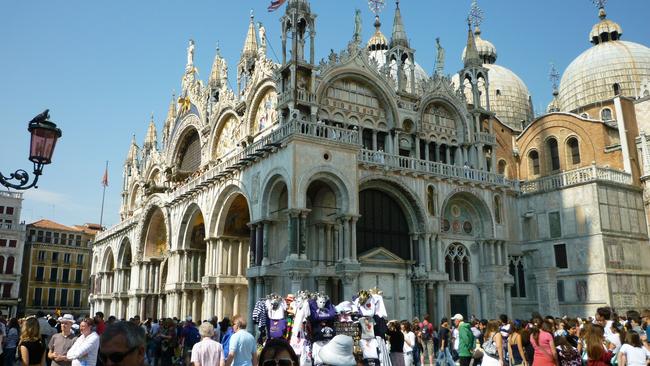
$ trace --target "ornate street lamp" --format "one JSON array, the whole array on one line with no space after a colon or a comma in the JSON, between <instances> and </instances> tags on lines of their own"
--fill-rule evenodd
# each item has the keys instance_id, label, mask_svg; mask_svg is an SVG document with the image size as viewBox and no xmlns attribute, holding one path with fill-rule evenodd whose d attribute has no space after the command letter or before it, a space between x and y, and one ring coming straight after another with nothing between
<instances>
[{"instance_id":1,"label":"ornate street lamp","mask_svg":"<svg viewBox=\"0 0 650 366\"><path fill-rule=\"evenodd\" d=\"M34 179L32 183L28 185L29 175L25 170L20 169L11 174L7 177L0 173L0 183L6 187L21 190L25 190L33 187L38 188L36 184L42 172L44 165L50 164L54 149L58 138L62 136L61 130L57 128L55 123L48 121L49 117L49 110L46 110L32 119L28 124L28 130L31 134L31 138L29 160L33 163L34 169ZM11 179L17 181L17 184L10 183Z\"/></svg>"}]
</instances>

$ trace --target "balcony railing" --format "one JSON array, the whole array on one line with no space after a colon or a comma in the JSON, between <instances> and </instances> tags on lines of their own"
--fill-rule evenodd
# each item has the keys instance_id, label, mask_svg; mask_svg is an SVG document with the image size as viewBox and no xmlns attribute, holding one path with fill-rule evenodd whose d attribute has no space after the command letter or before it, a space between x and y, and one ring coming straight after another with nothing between
<instances>
[{"instance_id":1,"label":"balcony railing","mask_svg":"<svg viewBox=\"0 0 650 366\"><path fill-rule=\"evenodd\" d=\"M479 132L475 133L475 140L478 142L493 145L491 144L496 144L496 136L492 134L484 132Z\"/></svg>"},{"instance_id":2,"label":"balcony railing","mask_svg":"<svg viewBox=\"0 0 650 366\"><path fill-rule=\"evenodd\" d=\"M398 156L382 152L362 149L359 153L358 160L361 163L383 166L389 168L397 170L405 170L442 177L451 178L482 183L509 186L516 188L516 184L507 180L501 175L485 171L458 166L423 160L408 157Z\"/></svg>"},{"instance_id":3,"label":"balcony railing","mask_svg":"<svg viewBox=\"0 0 650 366\"><path fill-rule=\"evenodd\" d=\"M599 167L594 165L577 169L530 181L522 182L520 184L522 194L526 194L542 192L559 189L565 187L596 181L606 181L629 185L632 184L632 176L627 173L609 168Z\"/></svg>"}]
</instances>

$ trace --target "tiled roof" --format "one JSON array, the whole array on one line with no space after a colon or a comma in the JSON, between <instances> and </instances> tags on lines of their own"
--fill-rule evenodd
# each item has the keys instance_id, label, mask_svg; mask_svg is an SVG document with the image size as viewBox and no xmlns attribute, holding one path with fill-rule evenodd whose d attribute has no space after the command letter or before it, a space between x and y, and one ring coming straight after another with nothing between
<instances>
[{"instance_id":1,"label":"tiled roof","mask_svg":"<svg viewBox=\"0 0 650 366\"><path fill-rule=\"evenodd\" d=\"M71 227L67 226L45 219L41 219L28 225L29 227L33 227L54 230L68 231L79 232L84 230L75 227Z\"/></svg>"}]
</instances>

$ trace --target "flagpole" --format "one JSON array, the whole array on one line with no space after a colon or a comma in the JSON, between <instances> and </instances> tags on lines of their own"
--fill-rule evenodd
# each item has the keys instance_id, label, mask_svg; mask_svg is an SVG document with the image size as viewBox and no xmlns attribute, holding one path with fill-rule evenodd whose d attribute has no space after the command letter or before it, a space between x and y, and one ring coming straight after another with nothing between
<instances>
[{"instance_id":1,"label":"flagpole","mask_svg":"<svg viewBox=\"0 0 650 366\"><path fill-rule=\"evenodd\" d=\"M101 205L100 220L100 227L103 228L103 216L105 199L105 195L107 184L107 180L106 180L102 182L103 188L102 201ZM106 161L105 172L107 175L108 161Z\"/></svg>"}]
</instances>

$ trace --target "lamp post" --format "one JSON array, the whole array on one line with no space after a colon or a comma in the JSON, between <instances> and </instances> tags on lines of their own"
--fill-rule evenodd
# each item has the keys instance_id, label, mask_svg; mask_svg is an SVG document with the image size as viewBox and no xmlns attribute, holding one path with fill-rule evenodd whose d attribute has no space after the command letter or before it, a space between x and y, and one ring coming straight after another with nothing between
<instances>
[{"instance_id":1,"label":"lamp post","mask_svg":"<svg viewBox=\"0 0 650 366\"><path fill-rule=\"evenodd\" d=\"M33 164L34 181L28 185L29 175L25 170L21 169L17 170L7 177L0 173L0 182L3 186L19 190L25 190L33 187L38 188L36 185L41 174L44 166L50 164L54 149L58 138L62 136L61 130L57 128L55 123L49 121L49 109L45 111L33 118L28 124L28 130L31 136L29 159ZM18 183L11 183L12 180Z\"/></svg>"}]
</instances>

